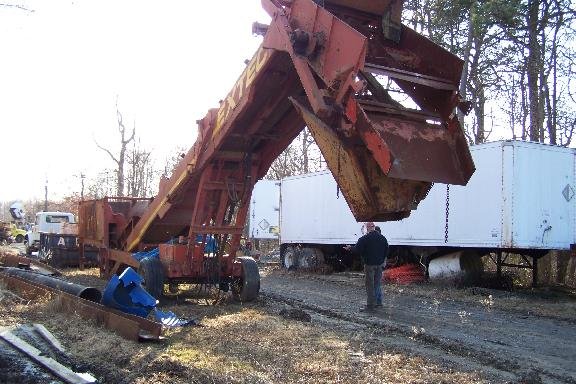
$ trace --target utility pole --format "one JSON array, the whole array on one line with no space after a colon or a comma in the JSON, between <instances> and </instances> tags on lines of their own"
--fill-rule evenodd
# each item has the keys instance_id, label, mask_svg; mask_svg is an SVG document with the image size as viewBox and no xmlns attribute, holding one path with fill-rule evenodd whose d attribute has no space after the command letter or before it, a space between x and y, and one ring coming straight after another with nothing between
<instances>
[{"instance_id":1,"label":"utility pole","mask_svg":"<svg viewBox=\"0 0 576 384\"><path fill-rule=\"evenodd\" d=\"M81 201L85 200L84 199L84 184L85 174L81 173L80 175L81 183Z\"/></svg>"},{"instance_id":2,"label":"utility pole","mask_svg":"<svg viewBox=\"0 0 576 384\"><path fill-rule=\"evenodd\" d=\"M48 210L48 180L46 176L45 187L45 194L44 207L44 211L47 212Z\"/></svg>"}]
</instances>

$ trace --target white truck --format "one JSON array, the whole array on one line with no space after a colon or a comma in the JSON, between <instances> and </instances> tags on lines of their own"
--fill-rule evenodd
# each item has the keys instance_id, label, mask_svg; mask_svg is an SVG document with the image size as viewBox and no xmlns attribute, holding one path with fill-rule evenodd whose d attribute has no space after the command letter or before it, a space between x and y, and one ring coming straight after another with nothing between
<instances>
[{"instance_id":1,"label":"white truck","mask_svg":"<svg viewBox=\"0 0 576 384\"><path fill-rule=\"evenodd\" d=\"M27 254L31 255L35 251L39 251L41 233L52 234L76 234L76 230L75 226L69 226L76 223L73 213L54 211L52 212L37 212L35 219L35 223L32 228L32 229L27 232L25 239L27 243Z\"/></svg>"},{"instance_id":2,"label":"white truck","mask_svg":"<svg viewBox=\"0 0 576 384\"><path fill-rule=\"evenodd\" d=\"M411 258L428 265L430 260L441 261L429 264L429 274L442 273L444 268L476 268L481 256L490 254L497 266L498 274L503 266L525 267L533 270L533 284L537 275L537 259L551 250L568 250L576 244L575 149L521 141L499 141L470 147L477 169L466 187L436 183L417 209L407 218L400 221L377 223L390 243L391 258ZM286 267L307 266L324 261L338 268L350 268L354 260L341 246L354 243L363 233L363 223L356 222L343 196L337 192L337 185L329 170L316 173L285 178L281 181L280 196L280 236L282 264ZM522 255L524 262L512 264L507 257L509 253Z\"/></svg>"}]
</instances>

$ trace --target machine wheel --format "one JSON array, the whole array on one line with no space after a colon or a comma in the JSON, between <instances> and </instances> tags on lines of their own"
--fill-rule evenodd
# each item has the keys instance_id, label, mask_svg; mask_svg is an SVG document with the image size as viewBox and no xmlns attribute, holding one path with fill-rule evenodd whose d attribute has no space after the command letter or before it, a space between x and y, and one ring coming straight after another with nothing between
<instances>
[{"instance_id":1,"label":"machine wheel","mask_svg":"<svg viewBox=\"0 0 576 384\"><path fill-rule=\"evenodd\" d=\"M148 293L157 299L161 299L164 288L164 273L162 263L158 258L152 257L146 257L140 261L140 264L138 268L138 274L144 279L142 285Z\"/></svg>"},{"instance_id":2,"label":"machine wheel","mask_svg":"<svg viewBox=\"0 0 576 384\"><path fill-rule=\"evenodd\" d=\"M241 262L242 268L242 276L232 284L232 294L234 299L241 302L246 302L255 300L258 295L260 287L260 277L258 267L256 261L250 257L238 257L237 259Z\"/></svg>"},{"instance_id":3,"label":"machine wheel","mask_svg":"<svg viewBox=\"0 0 576 384\"><path fill-rule=\"evenodd\" d=\"M171 294L175 294L179 292L179 285L175 283L170 283L168 289Z\"/></svg>"},{"instance_id":4,"label":"machine wheel","mask_svg":"<svg viewBox=\"0 0 576 384\"><path fill-rule=\"evenodd\" d=\"M18 234L15 239L16 242L18 243L22 243L24 240L24 236L20 234Z\"/></svg>"}]
</instances>

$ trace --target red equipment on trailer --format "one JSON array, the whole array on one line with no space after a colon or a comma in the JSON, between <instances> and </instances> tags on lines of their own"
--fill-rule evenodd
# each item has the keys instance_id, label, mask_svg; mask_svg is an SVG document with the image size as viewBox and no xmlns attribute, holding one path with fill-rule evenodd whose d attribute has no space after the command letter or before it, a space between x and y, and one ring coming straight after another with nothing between
<instances>
[{"instance_id":1,"label":"red equipment on trailer","mask_svg":"<svg viewBox=\"0 0 576 384\"><path fill-rule=\"evenodd\" d=\"M398 0L361 1L343 0L321 1L322 6L311 0L262 0L263 6L272 17L271 25L254 24L254 31L264 35L264 41L220 107L209 111L199 123L199 138L182 160L169 180L161 182L159 194L153 199L110 198L80 203L80 243L99 247L101 274L108 276L129 265L139 268L152 295L160 295L165 283L217 284L222 289L230 288L240 300L253 300L260 289L258 269L252 258L236 256L245 222L252 189L256 181L264 177L270 165L306 125L310 130L356 219L360 221L397 220L408 216L428 192L433 182L465 185L475 170L463 132L454 110L465 106L457 93L463 61L400 23L402 2ZM419 109L408 108L394 100L376 77L385 76L409 97ZM130 253L159 246L159 257L148 257L138 262ZM215 253L208 253L204 245L213 238L217 245ZM176 238L185 238L185 242L174 244Z\"/></svg>"}]
</instances>

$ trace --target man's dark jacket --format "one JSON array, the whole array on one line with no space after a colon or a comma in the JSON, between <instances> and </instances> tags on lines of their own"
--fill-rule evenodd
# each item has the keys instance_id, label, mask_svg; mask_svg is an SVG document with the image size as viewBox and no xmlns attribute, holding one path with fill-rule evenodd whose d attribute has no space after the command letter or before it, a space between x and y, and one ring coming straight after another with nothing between
<instances>
[{"instance_id":1,"label":"man's dark jacket","mask_svg":"<svg viewBox=\"0 0 576 384\"><path fill-rule=\"evenodd\" d=\"M385 237L378 232L374 230L360 237L353 249L355 253L360 254L365 265L379 265L384 263L388 254L388 243Z\"/></svg>"}]
</instances>

